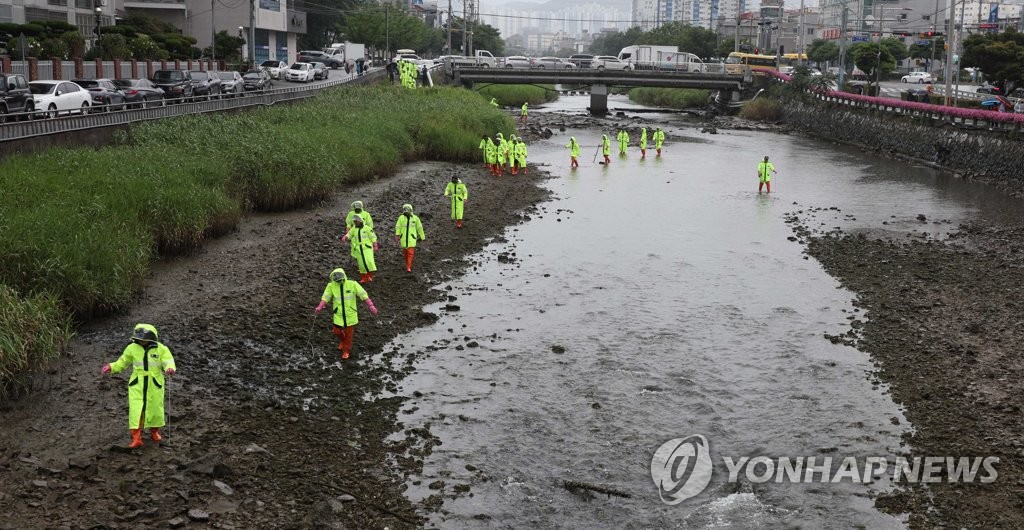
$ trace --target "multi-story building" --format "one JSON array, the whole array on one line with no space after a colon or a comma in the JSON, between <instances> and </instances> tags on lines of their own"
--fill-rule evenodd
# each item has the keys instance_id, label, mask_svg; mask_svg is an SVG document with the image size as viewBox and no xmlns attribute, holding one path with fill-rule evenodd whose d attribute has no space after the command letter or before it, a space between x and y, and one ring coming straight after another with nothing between
<instances>
[{"instance_id":1,"label":"multi-story building","mask_svg":"<svg viewBox=\"0 0 1024 530\"><path fill-rule=\"evenodd\" d=\"M64 21L77 26L86 37L92 39L98 22L101 27L113 25L116 19L138 13L150 16L179 28L183 33L197 38L197 47L204 48L212 45L214 32L226 31L232 35L241 35L249 42L255 36L255 59L259 62L269 59L289 60L295 58L297 36L306 32L306 12L289 9L289 0L247 0L228 2L217 0L108 0L18 0L18 5L0 5L0 22L25 23L35 21ZM250 1L252 5L255 31L250 28Z\"/></svg>"}]
</instances>

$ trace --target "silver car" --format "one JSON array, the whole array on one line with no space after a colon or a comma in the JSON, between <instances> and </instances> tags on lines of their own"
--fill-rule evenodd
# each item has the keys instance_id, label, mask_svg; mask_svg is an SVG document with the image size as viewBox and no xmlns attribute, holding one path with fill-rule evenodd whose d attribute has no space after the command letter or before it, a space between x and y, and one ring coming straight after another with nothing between
<instances>
[{"instance_id":1,"label":"silver car","mask_svg":"<svg viewBox=\"0 0 1024 530\"><path fill-rule=\"evenodd\" d=\"M533 60L532 61L533 66L537 68L552 69L572 69L577 67L566 60L556 57L541 57Z\"/></svg>"},{"instance_id":2,"label":"silver car","mask_svg":"<svg viewBox=\"0 0 1024 530\"><path fill-rule=\"evenodd\" d=\"M530 68L531 64L531 60L524 56L510 56L505 58L504 65L505 68Z\"/></svg>"},{"instance_id":3,"label":"silver car","mask_svg":"<svg viewBox=\"0 0 1024 530\"><path fill-rule=\"evenodd\" d=\"M222 94L226 96L231 97L242 94L244 91L242 75L238 72L228 72L222 71L215 74L220 78Z\"/></svg>"},{"instance_id":4,"label":"silver car","mask_svg":"<svg viewBox=\"0 0 1024 530\"><path fill-rule=\"evenodd\" d=\"M288 63L277 60L269 60L263 62L260 66L266 70L272 79L281 79L284 71L288 69Z\"/></svg>"}]
</instances>

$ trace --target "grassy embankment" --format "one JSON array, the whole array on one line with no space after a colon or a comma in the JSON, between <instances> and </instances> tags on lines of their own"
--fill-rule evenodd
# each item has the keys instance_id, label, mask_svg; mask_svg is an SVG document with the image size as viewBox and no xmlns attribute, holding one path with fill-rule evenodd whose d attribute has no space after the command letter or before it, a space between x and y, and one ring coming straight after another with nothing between
<instances>
[{"instance_id":1,"label":"grassy embankment","mask_svg":"<svg viewBox=\"0 0 1024 530\"><path fill-rule=\"evenodd\" d=\"M501 105L519 107L525 102L534 105L558 100L558 92L554 90L553 85L543 85L539 86L529 85L507 85L493 84L480 88L477 92L489 102L492 97Z\"/></svg>"},{"instance_id":2,"label":"grassy embankment","mask_svg":"<svg viewBox=\"0 0 1024 530\"><path fill-rule=\"evenodd\" d=\"M749 120L767 122L777 122L783 120L783 108L782 104L779 100L768 97L758 97L744 104L739 114L740 117Z\"/></svg>"},{"instance_id":3,"label":"grassy embankment","mask_svg":"<svg viewBox=\"0 0 1024 530\"><path fill-rule=\"evenodd\" d=\"M631 89L628 94L631 101L641 104L651 106L676 109L697 108L703 108L708 104L709 90L693 89L655 88L640 87Z\"/></svg>"},{"instance_id":4,"label":"grassy embankment","mask_svg":"<svg viewBox=\"0 0 1024 530\"><path fill-rule=\"evenodd\" d=\"M279 211L316 203L345 185L390 174L408 159L476 161L480 135L514 131L512 119L473 92L450 88L407 90L389 86L329 90L307 102L269 107L241 113L182 117L138 125L119 139L118 145L100 149L56 149L7 159L0 164L0 399L24 382L24 374L58 357L69 339L72 320L116 310L130 303L155 255L185 252L234 227L246 211Z\"/></svg>"}]
</instances>

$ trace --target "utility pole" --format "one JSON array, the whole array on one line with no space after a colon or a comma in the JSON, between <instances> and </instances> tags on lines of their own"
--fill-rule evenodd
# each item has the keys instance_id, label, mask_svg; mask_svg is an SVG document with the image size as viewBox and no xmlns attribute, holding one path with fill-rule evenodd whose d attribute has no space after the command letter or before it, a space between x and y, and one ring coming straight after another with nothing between
<instances>
[{"instance_id":1,"label":"utility pole","mask_svg":"<svg viewBox=\"0 0 1024 530\"><path fill-rule=\"evenodd\" d=\"M393 56L390 52L389 27L389 9L390 3L385 3L385 15L386 37L386 58L389 64Z\"/></svg>"},{"instance_id":2,"label":"utility pole","mask_svg":"<svg viewBox=\"0 0 1024 530\"><path fill-rule=\"evenodd\" d=\"M448 2L448 19L447 23L448 27L447 36L447 41L446 45L448 54L452 54L451 45L452 47L452 32L453 28L452 5L452 1L450 0Z\"/></svg>"},{"instance_id":3,"label":"utility pole","mask_svg":"<svg viewBox=\"0 0 1024 530\"><path fill-rule=\"evenodd\" d=\"M946 44L946 63L944 75L945 75L945 84L946 90L945 103L948 107L952 102L953 60L953 52L955 49L953 40L955 29L955 16L947 16L948 20L948 24ZM955 8L955 0L950 0L948 13L953 15Z\"/></svg>"},{"instance_id":4,"label":"utility pole","mask_svg":"<svg viewBox=\"0 0 1024 530\"><path fill-rule=\"evenodd\" d=\"M848 9L846 3L839 3L842 9L841 20L841 27L839 49L839 61L840 65L837 84L839 90L843 90L845 76L846 62L846 38L848 22Z\"/></svg>"},{"instance_id":5,"label":"utility pole","mask_svg":"<svg viewBox=\"0 0 1024 530\"><path fill-rule=\"evenodd\" d=\"M930 68L930 72L934 74L936 69L935 66L936 40L937 25L939 9L939 0L936 0L935 11L932 20L932 45L930 63L929 61Z\"/></svg>"},{"instance_id":6,"label":"utility pole","mask_svg":"<svg viewBox=\"0 0 1024 530\"><path fill-rule=\"evenodd\" d=\"M211 46L211 53L212 61L216 64L216 55L215 51L216 41L215 16L215 6L216 0L211 0L211 33L212 37Z\"/></svg>"},{"instance_id":7,"label":"utility pole","mask_svg":"<svg viewBox=\"0 0 1024 530\"><path fill-rule=\"evenodd\" d=\"M959 48L962 42L962 37L964 25L964 19L965 1L961 0L961 7L959 27L957 34L957 47ZM958 102L960 70L959 61L957 65L956 86L956 94L954 98L954 106L956 106ZM962 56L962 52L957 54Z\"/></svg>"},{"instance_id":8,"label":"utility pole","mask_svg":"<svg viewBox=\"0 0 1024 530\"><path fill-rule=\"evenodd\" d=\"M801 66L805 66L804 62L805 46L805 4L804 0L801 0L799 21L798 28L799 34L797 46L798 59L797 64Z\"/></svg>"},{"instance_id":9,"label":"utility pole","mask_svg":"<svg viewBox=\"0 0 1024 530\"><path fill-rule=\"evenodd\" d=\"M735 37L734 48L734 52L739 52L740 33L741 13L741 0L736 0L736 9L737 11L736 16Z\"/></svg>"},{"instance_id":10,"label":"utility pole","mask_svg":"<svg viewBox=\"0 0 1024 530\"><path fill-rule=\"evenodd\" d=\"M477 10L477 3L473 0L466 0L465 4L469 11L469 15L466 21L466 32L463 38L467 40L466 48L466 56L473 56L473 31L472 29Z\"/></svg>"},{"instance_id":11,"label":"utility pole","mask_svg":"<svg viewBox=\"0 0 1024 530\"><path fill-rule=\"evenodd\" d=\"M250 31L249 48L250 51L249 56L252 66L256 66L255 41L255 4L256 0L249 0L249 27ZM281 58L277 59L281 61Z\"/></svg>"}]
</instances>

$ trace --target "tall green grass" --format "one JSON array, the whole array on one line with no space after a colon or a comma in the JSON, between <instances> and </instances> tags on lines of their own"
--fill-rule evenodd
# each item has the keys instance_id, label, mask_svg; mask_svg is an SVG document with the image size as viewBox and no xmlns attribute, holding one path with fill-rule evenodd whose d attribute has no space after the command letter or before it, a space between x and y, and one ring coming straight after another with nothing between
<instances>
[{"instance_id":1,"label":"tall green grass","mask_svg":"<svg viewBox=\"0 0 1024 530\"><path fill-rule=\"evenodd\" d=\"M700 108L707 106L709 95L709 90L639 87L629 90L629 99L634 102L645 105L675 109Z\"/></svg>"},{"instance_id":2,"label":"tall green grass","mask_svg":"<svg viewBox=\"0 0 1024 530\"><path fill-rule=\"evenodd\" d=\"M777 122L783 120L783 108L781 103L777 99L760 97L762 98L756 98L744 104L739 114L741 118L757 121L770 122Z\"/></svg>"},{"instance_id":3,"label":"tall green grass","mask_svg":"<svg viewBox=\"0 0 1024 530\"><path fill-rule=\"evenodd\" d=\"M9 158L0 163L0 289L0 315L14 314L20 317L0 320L0 337L13 337L0 344L0 379L36 364L21 359L44 354L23 333L24 319L67 322L68 312L79 319L119 309L132 301L155 254L173 254L193 250L208 238L232 230L246 210L278 211L316 203L350 184L390 174L407 160L477 161L480 135L514 131L512 119L474 92L454 88L406 89L390 86L331 89L307 102L269 107L242 113L194 116L148 122L119 135L115 145L101 149L57 149Z\"/></svg>"},{"instance_id":4,"label":"tall green grass","mask_svg":"<svg viewBox=\"0 0 1024 530\"><path fill-rule=\"evenodd\" d=\"M9 286L0 285L0 399L4 399L21 393L28 388L28 373L32 370L43 366L58 357L65 348L71 336L71 327L66 314L60 311L56 296L34 295L22 298Z\"/></svg>"},{"instance_id":5,"label":"tall green grass","mask_svg":"<svg viewBox=\"0 0 1024 530\"><path fill-rule=\"evenodd\" d=\"M552 85L509 85L493 84L481 88L477 91L488 101L493 97L503 106L514 106L518 107L527 102L532 105L555 101L559 96Z\"/></svg>"}]
</instances>

